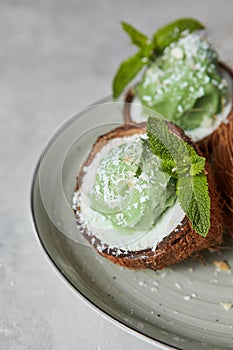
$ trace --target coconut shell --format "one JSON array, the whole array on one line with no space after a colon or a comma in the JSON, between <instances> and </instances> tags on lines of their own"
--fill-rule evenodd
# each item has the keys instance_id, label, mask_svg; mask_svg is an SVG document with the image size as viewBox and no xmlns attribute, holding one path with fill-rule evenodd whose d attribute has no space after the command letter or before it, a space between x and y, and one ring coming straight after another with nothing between
<instances>
[{"instance_id":1,"label":"coconut shell","mask_svg":"<svg viewBox=\"0 0 233 350\"><path fill-rule=\"evenodd\" d=\"M147 249L136 251L125 251L116 247L110 247L104 242L100 241L94 232L90 232L83 218L78 199L74 210L77 224L82 234L97 251L101 255L113 262L122 266L135 269L141 269L150 268L155 270L159 270L184 260L190 257L195 257L198 253L204 249L219 246L222 241L222 217L220 205L220 197L215 185L209 164L207 163L205 168L209 186L209 192L211 203L210 219L211 223L209 232L206 238L201 237L192 227L190 220L185 216L180 224L158 244L155 250L150 247ZM145 133L145 124L138 125L124 125L98 138L91 151L86 161L83 166L90 165L95 156L108 141L113 138L133 135L139 133ZM171 130L191 144L190 139L185 135L181 129L176 127L170 123L167 124ZM77 178L77 185L75 191L79 191L80 185L82 182L82 178L85 174L82 167ZM200 150L193 145L193 146L200 155Z\"/></svg>"},{"instance_id":2,"label":"coconut shell","mask_svg":"<svg viewBox=\"0 0 233 350\"><path fill-rule=\"evenodd\" d=\"M201 147L207 158L211 164L212 169L215 181L217 185L221 192L221 196L223 201L223 205L224 229L227 233L233 237L233 108L229 114L227 123L221 123L219 127L207 138L201 142L199 146Z\"/></svg>"},{"instance_id":3,"label":"coconut shell","mask_svg":"<svg viewBox=\"0 0 233 350\"><path fill-rule=\"evenodd\" d=\"M223 204L223 215L224 229L229 235L233 237L233 109L231 109L226 121L221 123L217 129L212 133L202 140L198 142L198 146L201 150L211 165L215 181L221 193L221 197ZM223 63L221 63L222 68L226 70L231 77L233 82L233 70L229 67ZM229 98L233 100L233 96L229 96Z\"/></svg>"}]
</instances>

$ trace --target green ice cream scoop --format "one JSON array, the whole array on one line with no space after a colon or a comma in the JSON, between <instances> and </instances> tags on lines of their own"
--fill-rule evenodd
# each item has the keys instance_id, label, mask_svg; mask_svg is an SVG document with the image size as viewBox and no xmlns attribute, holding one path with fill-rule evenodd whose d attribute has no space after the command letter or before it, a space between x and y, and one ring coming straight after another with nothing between
<instances>
[{"instance_id":1,"label":"green ice cream scoop","mask_svg":"<svg viewBox=\"0 0 233 350\"><path fill-rule=\"evenodd\" d=\"M176 197L174 180L160 169L160 161L158 157L151 153L151 151L144 146L141 138L138 136L135 138L111 149L100 162L96 172L93 188L90 195L91 199L91 208L103 214L112 224L115 228L123 231L148 230L158 221L162 213L170 206L174 204Z\"/></svg>"},{"instance_id":2,"label":"green ice cream scoop","mask_svg":"<svg viewBox=\"0 0 233 350\"><path fill-rule=\"evenodd\" d=\"M213 50L208 42L198 33L193 33L180 38L178 41L167 46L161 55L156 57L145 72L140 83L137 84L136 89L137 94L143 105L151 108L163 115L165 118L186 130L190 130L202 125L210 125L214 123L215 115L220 112L225 102L227 91L226 81L220 76L217 66L217 53Z\"/></svg>"}]
</instances>

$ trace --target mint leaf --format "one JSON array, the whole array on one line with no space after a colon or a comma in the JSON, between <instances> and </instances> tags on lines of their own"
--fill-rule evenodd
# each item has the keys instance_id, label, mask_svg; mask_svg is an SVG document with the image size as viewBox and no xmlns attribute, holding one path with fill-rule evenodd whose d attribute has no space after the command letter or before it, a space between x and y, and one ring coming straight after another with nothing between
<instances>
[{"instance_id":1,"label":"mint leaf","mask_svg":"<svg viewBox=\"0 0 233 350\"><path fill-rule=\"evenodd\" d=\"M123 61L117 71L113 81L113 98L116 99L118 98L130 81L134 79L134 78L148 62L148 58L149 54L148 50L143 49L139 51L135 54L135 55Z\"/></svg>"},{"instance_id":2,"label":"mint leaf","mask_svg":"<svg viewBox=\"0 0 233 350\"><path fill-rule=\"evenodd\" d=\"M174 160L162 160L161 165L162 170L167 173L172 177L177 177L176 175L176 171L175 164Z\"/></svg>"},{"instance_id":3,"label":"mint leaf","mask_svg":"<svg viewBox=\"0 0 233 350\"><path fill-rule=\"evenodd\" d=\"M132 43L139 47L139 48L143 48L146 46L151 45L151 42L149 38L145 35L139 31L127 22L122 22L122 26L125 32L128 34L131 39Z\"/></svg>"},{"instance_id":4,"label":"mint leaf","mask_svg":"<svg viewBox=\"0 0 233 350\"><path fill-rule=\"evenodd\" d=\"M142 173L142 167L140 166L139 165L135 173L135 177L138 178L139 178L139 177Z\"/></svg>"},{"instance_id":5,"label":"mint leaf","mask_svg":"<svg viewBox=\"0 0 233 350\"><path fill-rule=\"evenodd\" d=\"M210 225L210 200L208 192L208 188L207 179L205 173L205 159L197 154L194 148L182 139L177 133L177 129L172 130L168 128L168 124L162 118L149 117L147 123L147 130L148 142L153 153L159 157L162 161L161 168L171 176L177 179L177 195L181 206L190 220L195 231L204 237L207 235ZM174 127L170 124L172 129Z\"/></svg>"},{"instance_id":6,"label":"mint leaf","mask_svg":"<svg viewBox=\"0 0 233 350\"><path fill-rule=\"evenodd\" d=\"M194 19L190 18L181 18L164 26L157 30L154 35L153 38L154 47L157 52L161 52L162 51L169 45L173 42L178 41L187 30L189 34L197 30L204 29L204 25L198 21Z\"/></svg>"},{"instance_id":7,"label":"mint leaf","mask_svg":"<svg viewBox=\"0 0 233 350\"><path fill-rule=\"evenodd\" d=\"M195 176L179 176L177 184L177 193L179 202L182 208L192 223L193 229L202 236L206 237L210 227L210 200L208 192L208 186L206 176L202 173Z\"/></svg>"},{"instance_id":8,"label":"mint leaf","mask_svg":"<svg viewBox=\"0 0 233 350\"><path fill-rule=\"evenodd\" d=\"M172 138L172 134L169 133L164 121L163 120L159 118L149 117L147 121L147 132L149 144L152 151L155 154L164 161L173 161L173 158L171 154L171 150L168 150L167 145L168 141L172 146L172 142L169 140L167 140ZM175 162L174 165L175 167Z\"/></svg>"},{"instance_id":9,"label":"mint leaf","mask_svg":"<svg viewBox=\"0 0 233 350\"><path fill-rule=\"evenodd\" d=\"M205 158L198 155L192 146L188 144L178 136L171 132L167 126L165 121L160 118L149 117L147 124L147 133L149 142L152 152L162 159L162 168L169 173L170 176L176 176L177 173L189 173L190 175L194 175L198 174L204 170L205 164Z\"/></svg>"},{"instance_id":10,"label":"mint leaf","mask_svg":"<svg viewBox=\"0 0 233 350\"><path fill-rule=\"evenodd\" d=\"M117 99L123 91L125 87L132 81L145 65L147 65L150 60L153 53L153 46L150 39L148 37L126 22L122 22L122 26L124 30L129 36L133 44L139 47L140 49L135 55L123 61L117 71L114 78L113 83L113 98Z\"/></svg>"},{"instance_id":11,"label":"mint leaf","mask_svg":"<svg viewBox=\"0 0 233 350\"><path fill-rule=\"evenodd\" d=\"M199 174L204 170L205 166L205 158L198 155L192 146L187 144L187 148L189 153L191 165L190 168L190 175L194 175L192 176Z\"/></svg>"},{"instance_id":12,"label":"mint leaf","mask_svg":"<svg viewBox=\"0 0 233 350\"><path fill-rule=\"evenodd\" d=\"M190 167L191 162L189 153L185 142L170 131L165 121L158 117L149 117L147 123L147 131L148 139L152 152L158 156L162 161L162 165L163 169L170 169L169 174L174 176L178 173L186 173Z\"/></svg>"}]
</instances>

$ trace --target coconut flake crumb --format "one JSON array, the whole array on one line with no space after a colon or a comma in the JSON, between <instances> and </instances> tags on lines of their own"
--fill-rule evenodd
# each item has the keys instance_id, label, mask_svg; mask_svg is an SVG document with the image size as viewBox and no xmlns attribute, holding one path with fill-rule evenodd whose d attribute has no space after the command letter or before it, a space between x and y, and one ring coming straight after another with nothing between
<instances>
[{"instance_id":1,"label":"coconut flake crumb","mask_svg":"<svg viewBox=\"0 0 233 350\"><path fill-rule=\"evenodd\" d=\"M152 97L147 95L144 95L143 98L144 101L151 101L152 99Z\"/></svg>"},{"instance_id":2,"label":"coconut flake crumb","mask_svg":"<svg viewBox=\"0 0 233 350\"><path fill-rule=\"evenodd\" d=\"M182 59L184 55L183 51L182 49L178 47L174 47L171 51L172 58L173 57L177 59Z\"/></svg>"},{"instance_id":3,"label":"coconut flake crumb","mask_svg":"<svg viewBox=\"0 0 233 350\"><path fill-rule=\"evenodd\" d=\"M146 57L144 57L140 60L144 63L147 63L148 62L148 58Z\"/></svg>"},{"instance_id":4,"label":"coconut flake crumb","mask_svg":"<svg viewBox=\"0 0 233 350\"><path fill-rule=\"evenodd\" d=\"M231 269L229 265L226 261L220 260L216 260L212 263L215 265L218 270L223 271L230 271Z\"/></svg>"},{"instance_id":5,"label":"coconut flake crumb","mask_svg":"<svg viewBox=\"0 0 233 350\"><path fill-rule=\"evenodd\" d=\"M167 269L166 271L163 271L160 276L161 278L165 278L168 274L168 273Z\"/></svg>"},{"instance_id":6,"label":"coconut flake crumb","mask_svg":"<svg viewBox=\"0 0 233 350\"><path fill-rule=\"evenodd\" d=\"M228 310L232 309L233 305L232 303L221 302L220 304L226 311L230 311Z\"/></svg>"},{"instance_id":7,"label":"coconut flake crumb","mask_svg":"<svg viewBox=\"0 0 233 350\"><path fill-rule=\"evenodd\" d=\"M180 285L177 281L175 284L175 287L178 289L182 289L181 283Z\"/></svg>"},{"instance_id":8,"label":"coconut flake crumb","mask_svg":"<svg viewBox=\"0 0 233 350\"><path fill-rule=\"evenodd\" d=\"M139 286L141 286L147 287L147 282L145 281L139 281L138 285L139 283Z\"/></svg>"},{"instance_id":9,"label":"coconut flake crumb","mask_svg":"<svg viewBox=\"0 0 233 350\"><path fill-rule=\"evenodd\" d=\"M177 109L178 111L178 112L182 113L183 112L183 108L182 105L178 105Z\"/></svg>"}]
</instances>

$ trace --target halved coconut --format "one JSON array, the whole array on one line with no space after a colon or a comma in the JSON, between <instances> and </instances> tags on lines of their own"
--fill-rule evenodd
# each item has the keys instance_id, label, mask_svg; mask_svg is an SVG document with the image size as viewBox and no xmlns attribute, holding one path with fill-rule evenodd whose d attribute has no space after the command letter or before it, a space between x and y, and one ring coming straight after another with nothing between
<instances>
[{"instance_id":1,"label":"halved coconut","mask_svg":"<svg viewBox=\"0 0 233 350\"><path fill-rule=\"evenodd\" d=\"M155 226L148 232L137 232L129 234L101 226L101 216L97 213L89 208L87 201L83 196L82 186L88 186L95 175L95 170L106 151L118 144L125 142L136 135L141 135L146 134L145 128L145 124L135 125L130 124L121 126L98 138L86 160L80 170L77 179L77 184L74 195L73 202L73 208L75 213L76 221L80 231L89 242L97 251L101 255L115 263L128 268L141 269L149 267L155 270L162 269L170 265L195 256L204 249L220 245L222 241L222 218L219 200L219 194L216 189L215 185L209 165L206 162L206 168L211 204L211 223L209 232L206 238L201 237L192 227L191 223L177 202L165 211ZM190 144L192 144L190 140L181 130L170 123L168 123L170 130ZM193 145L193 146L200 155L200 151Z\"/></svg>"}]
</instances>

